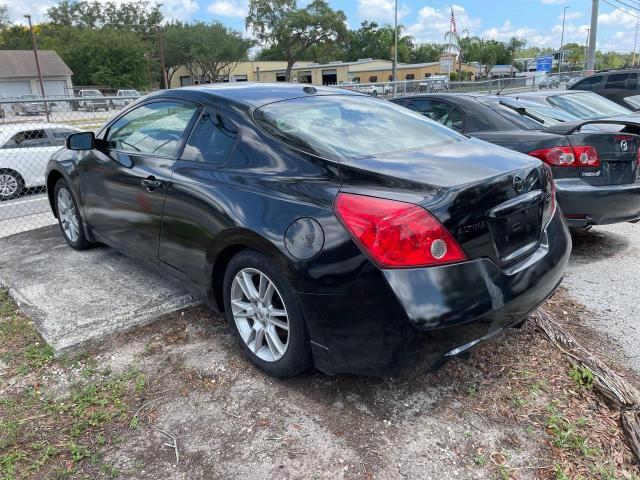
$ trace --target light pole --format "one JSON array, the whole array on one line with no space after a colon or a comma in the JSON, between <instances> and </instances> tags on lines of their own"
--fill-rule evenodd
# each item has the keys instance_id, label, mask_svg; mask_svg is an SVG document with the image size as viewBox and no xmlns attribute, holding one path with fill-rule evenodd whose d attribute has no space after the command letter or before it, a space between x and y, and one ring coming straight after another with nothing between
<instances>
[{"instance_id":1,"label":"light pole","mask_svg":"<svg viewBox=\"0 0 640 480\"><path fill-rule=\"evenodd\" d=\"M40 67L36 36L34 32L30 14L25 14L24 16L28 21L30 31L32 39L32 45L34 53L37 74L40 86L41 93L43 100L47 122L50 122L50 117L48 105L45 98L45 94L44 83Z\"/></svg>"},{"instance_id":2,"label":"light pole","mask_svg":"<svg viewBox=\"0 0 640 480\"><path fill-rule=\"evenodd\" d=\"M397 80L397 62L398 54L397 56L398 42L398 0L395 0L394 29L394 53L393 62L392 75L394 83L394 94L395 92L395 83Z\"/></svg>"},{"instance_id":3,"label":"light pole","mask_svg":"<svg viewBox=\"0 0 640 480\"><path fill-rule=\"evenodd\" d=\"M565 21L566 17L566 10L571 7L565 5L563 12L562 31L561 36L560 53L560 57L561 59L558 68L558 74L560 74L563 61L564 61L564 51L562 50L564 42Z\"/></svg>"},{"instance_id":4,"label":"light pole","mask_svg":"<svg viewBox=\"0 0 640 480\"><path fill-rule=\"evenodd\" d=\"M587 70L593 72L595 68L596 46L597 36L598 10L599 6L599 0L592 0L591 24L589 31L589 40L587 54Z\"/></svg>"}]
</instances>

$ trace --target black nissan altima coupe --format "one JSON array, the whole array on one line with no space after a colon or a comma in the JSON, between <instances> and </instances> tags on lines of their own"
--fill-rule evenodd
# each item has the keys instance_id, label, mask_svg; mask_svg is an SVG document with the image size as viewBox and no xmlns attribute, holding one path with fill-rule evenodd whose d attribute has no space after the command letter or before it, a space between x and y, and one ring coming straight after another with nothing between
<instances>
[{"instance_id":1,"label":"black nissan altima coupe","mask_svg":"<svg viewBox=\"0 0 640 480\"><path fill-rule=\"evenodd\" d=\"M554 291L561 281L570 250L568 229L556 206L551 170L539 160L459 134L402 107L355 92L300 85L243 84L186 88L155 93L129 106L97 132L70 135L66 147L50 161L47 171L48 196L66 242L75 249L85 249L97 241L176 276L214 309L224 312L248 359L270 375L289 377L313 365L325 373L393 374L415 363L432 367L519 323Z\"/></svg>"}]
</instances>

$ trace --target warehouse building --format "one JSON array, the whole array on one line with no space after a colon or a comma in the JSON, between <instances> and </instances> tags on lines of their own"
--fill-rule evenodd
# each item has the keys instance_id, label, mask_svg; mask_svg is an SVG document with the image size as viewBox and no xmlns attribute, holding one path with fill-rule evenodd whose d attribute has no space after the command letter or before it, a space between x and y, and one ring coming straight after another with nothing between
<instances>
[{"instance_id":1,"label":"warehouse building","mask_svg":"<svg viewBox=\"0 0 640 480\"><path fill-rule=\"evenodd\" d=\"M393 65L392 61L367 58L352 62L335 61L323 64L302 61L295 64L292 70L292 78L297 82L318 85L332 85L344 82L374 83L379 82L387 82L391 80ZM284 82L286 77L286 61L249 61L239 63L233 68L228 77L217 80L235 82L250 81L273 82ZM447 70L442 62L428 62L430 63L410 64L399 63L397 67L399 81L410 80L420 80L435 75L448 74ZM171 86L173 88L201 83L211 83L211 79L200 79L185 67L181 67L172 77ZM452 71L462 70L471 74L473 80L479 69L474 65L463 63L453 67Z\"/></svg>"},{"instance_id":2,"label":"warehouse building","mask_svg":"<svg viewBox=\"0 0 640 480\"><path fill-rule=\"evenodd\" d=\"M12 98L27 94L41 94L34 54L32 50L0 50L0 98ZM39 60L44 83L45 92L46 96L55 95L65 95L72 91L72 72L55 51L40 50L39 55Z\"/></svg>"}]
</instances>

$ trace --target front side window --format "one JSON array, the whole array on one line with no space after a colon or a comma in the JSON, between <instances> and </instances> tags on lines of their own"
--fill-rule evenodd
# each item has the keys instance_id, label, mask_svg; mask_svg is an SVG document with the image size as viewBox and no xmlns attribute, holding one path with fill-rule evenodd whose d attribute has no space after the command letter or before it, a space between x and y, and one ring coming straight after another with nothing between
<instances>
[{"instance_id":1,"label":"front side window","mask_svg":"<svg viewBox=\"0 0 640 480\"><path fill-rule=\"evenodd\" d=\"M427 117L459 132L461 132L463 128L463 114L459 109L445 102L429 99L414 99L409 103L408 107L413 110L418 112Z\"/></svg>"},{"instance_id":2,"label":"front side window","mask_svg":"<svg viewBox=\"0 0 640 480\"><path fill-rule=\"evenodd\" d=\"M188 140L182 155L182 160L196 161L217 164L221 164L226 160L227 156L235 144L237 136L237 131L234 125L215 112L208 109L203 112L195 126Z\"/></svg>"},{"instance_id":3,"label":"front side window","mask_svg":"<svg viewBox=\"0 0 640 480\"><path fill-rule=\"evenodd\" d=\"M563 95L554 95L549 97L548 100L551 104L581 119L592 119L603 118L608 116L625 115L631 114L632 111L613 102L599 95L588 92L581 93L577 92Z\"/></svg>"},{"instance_id":4,"label":"front side window","mask_svg":"<svg viewBox=\"0 0 640 480\"><path fill-rule=\"evenodd\" d=\"M599 87L602 82L602 76L598 75L599 76L594 76L588 77L576 83L572 89L577 90L586 90L591 91L595 90Z\"/></svg>"},{"instance_id":5,"label":"front side window","mask_svg":"<svg viewBox=\"0 0 640 480\"><path fill-rule=\"evenodd\" d=\"M32 130L22 131L15 134L4 144L3 148L22 148L45 147L52 146L44 130L39 129L37 130Z\"/></svg>"},{"instance_id":6,"label":"front side window","mask_svg":"<svg viewBox=\"0 0 640 480\"><path fill-rule=\"evenodd\" d=\"M138 107L121 117L110 126L105 137L110 149L136 154L140 153L160 156L173 157L177 155L181 139L185 131L197 109L196 105L168 102L155 102Z\"/></svg>"},{"instance_id":7,"label":"front side window","mask_svg":"<svg viewBox=\"0 0 640 480\"><path fill-rule=\"evenodd\" d=\"M433 122L410 110L386 101L364 96L330 95L318 95L318 96L299 98L268 104L255 111L254 117L259 126L268 133L293 147L321 156L353 158L378 155L392 152L422 148L441 143L452 143L464 138L454 132Z\"/></svg>"}]
</instances>

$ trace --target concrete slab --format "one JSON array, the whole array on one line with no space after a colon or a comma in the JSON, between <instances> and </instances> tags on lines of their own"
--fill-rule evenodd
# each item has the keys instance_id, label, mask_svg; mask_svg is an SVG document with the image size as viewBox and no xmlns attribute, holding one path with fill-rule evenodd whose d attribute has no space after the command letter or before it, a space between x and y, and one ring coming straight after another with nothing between
<instances>
[{"instance_id":1,"label":"concrete slab","mask_svg":"<svg viewBox=\"0 0 640 480\"><path fill-rule=\"evenodd\" d=\"M18 234L0 239L0 283L34 321L40 333L57 354L76 349L84 343L96 341L108 335L151 322L163 316L199 303L197 299L189 294L176 283L160 275L152 269L129 259L106 247L101 247L81 252L71 249L64 241L57 225Z\"/></svg>"}]
</instances>

